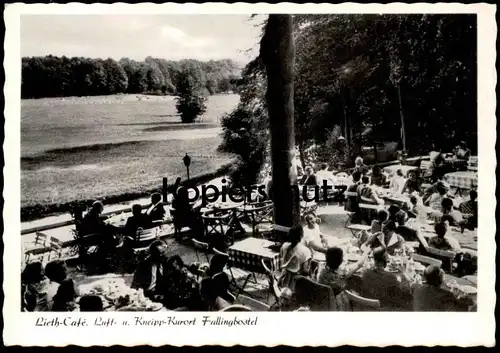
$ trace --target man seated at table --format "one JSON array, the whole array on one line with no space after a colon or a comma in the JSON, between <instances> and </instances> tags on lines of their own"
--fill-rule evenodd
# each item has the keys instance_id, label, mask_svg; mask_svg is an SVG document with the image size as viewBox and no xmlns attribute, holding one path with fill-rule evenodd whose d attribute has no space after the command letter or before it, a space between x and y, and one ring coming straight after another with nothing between
<instances>
[{"instance_id":1,"label":"man seated at table","mask_svg":"<svg viewBox=\"0 0 500 353\"><path fill-rule=\"evenodd\" d=\"M454 205L453 200L448 198L444 198L441 204L441 209L431 213L430 218L437 222L443 222L447 221L450 225L455 226L463 226L465 222L462 215L460 211L454 209Z\"/></svg>"},{"instance_id":2,"label":"man seated at table","mask_svg":"<svg viewBox=\"0 0 500 353\"><path fill-rule=\"evenodd\" d=\"M360 247L364 250L367 248L376 248L381 247L386 250L388 254L392 255L398 249L404 249L405 245L405 241L403 237L395 232L397 228L394 221L389 220L382 226L382 231L374 234Z\"/></svg>"},{"instance_id":3,"label":"man seated at table","mask_svg":"<svg viewBox=\"0 0 500 353\"><path fill-rule=\"evenodd\" d=\"M436 192L433 193L429 198L427 202L428 206L435 210L440 210L442 206L442 202L446 196L447 192L448 194L448 189L444 183L438 183L436 187Z\"/></svg>"},{"instance_id":4,"label":"man seated at table","mask_svg":"<svg viewBox=\"0 0 500 353\"><path fill-rule=\"evenodd\" d=\"M463 214L469 215L469 218L467 218L463 225L463 229L464 228L472 230L477 228L478 222L478 204L477 199L478 195L476 190L470 190L469 195L470 199L460 204L459 209Z\"/></svg>"},{"instance_id":5,"label":"man seated at table","mask_svg":"<svg viewBox=\"0 0 500 353\"><path fill-rule=\"evenodd\" d=\"M409 177L406 181L401 192L403 194L405 193L412 194L415 192L420 193L421 191L421 183L422 185L421 179L417 176L417 172L413 170L412 169L409 173Z\"/></svg>"},{"instance_id":6,"label":"man seated at table","mask_svg":"<svg viewBox=\"0 0 500 353\"><path fill-rule=\"evenodd\" d=\"M144 295L154 301L162 301L163 295L164 276L166 264L168 258L166 257L167 245L164 241L157 240L149 245L149 256L140 263L134 273L133 279L131 287L135 289L144 289Z\"/></svg>"},{"instance_id":7,"label":"man seated at table","mask_svg":"<svg viewBox=\"0 0 500 353\"><path fill-rule=\"evenodd\" d=\"M468 160L471 154L470 148L469 150L467 147L467 145L465 141L461 141L459 145L456 148L454 152L454 156L455 155L457 159L464 160Z\"/></svg>"},{"instance_id":8,"label":"man seated at table","mask_svg":"<svg viewBox=\"0 0 500 353\"><path fill-rule=\"evenodd\" d=\"M101 201L96 201L91 205L90 209L80 222L78 229L80 235L95 234L109 233L113 233L119 231L117 227L107 224L106 223L101 215L103 213L104 207Z\"/></svg>"},{"instance_id":9,"label":"man seated at table","mask_svg":"<svg viewBox=\"0 0 500 353\"><path fill-rule=\"evenodd\" d=\"M174 226L179 230L187 226L195 233L195 237L203 235L203 222L201 218L200 211L201 205L193 207L189 200L189 193L187 188L181 187L178 191L175 199L172 204L172 213Z\"/></svg>"},{"instance_id":10,"label":"man seated at table","mask_svg":"<svg viewBox=\"0 0 500 353\"><path fill-rule=\"evenodd\" d=\"M444 222L440 222L435 225L434 230L437 236L434 237L429 240L429 246L436 249L448 251L460 252L461 248L458 241L451 236L446 236L448 229L448 225Z\"/></svg>"},{"instance_id":11,"label":"man seated at table","mask_svg":"<svg viewBox=\"0 0 500 353\"><path fill-rule=\"evenodd\" d=\"M452 293L442 288L444 274L443 270L436 266L432 265L426 268L424 272L425 284L418 284L414 285L412 290L413 294L413 311L456 311L458 310L456 297Z\"/></svg>"},{"instance_id":12,"label":"man seated at table","mask_svg":"<svg viewBox=\"0 0 500 353\"><path fill-rule=\"evenodd\" d=\"M384 187L386 184L387 180L386 176L382 171L381 167L379 166L375 166L372 168L371 185L375 185L380 187Z\"/></svg>"},{"instance_id":13,"label":"man seated at table","mask_svg":"<svg viewBox=\"0 0 500 353\"><path fill-rule=\"evenodd\" d=\"M382 246L374 249L373 254L374 268L364 270L361 274L361 282L359 286L356 290L362 296L371 299L376 299L381 302L381 306L384 311L400 310L408 308L411 301L410 283L403 276L399 280L396 273L389 272L384 269L388 266L389 259L386 251Z\"/></svg>"},{"instance_id":14,"label":"man seated at table","mask_svg":"<svg viewBox=\"0 0 500 353\"><path fill-rule=\"evenodd\" d=\"M376 204L374 205L380 204L378 205L384 204L384 201L378 197L377 193L375 192L369 184L370 181L368 176L363 176L362 179L362 184L358 187L357 192L361 203Z\"/></svg>"},{"instance_id":15,"label":"man seated at table","mask_svg":"<svg viewBox=\"0 0 500 353\"><path fill-rule=\"evenodd\" d=\"M142 213L142 208L140 204L134 204L132 207L132 215L127 220L125 227L127 234L132 235L130 236L135 236L139 228L145 229L149 229L153 227L151 220L146 214Z\"/></svg>"},{"instance_id":16,"label":"man seated at table","mask_svg":"<svg viewBox=\"0 0 500 353\"><path fill-rule=\"evenodd\" d=\"M162 198L161 194L157 193L153 193L151 196L151 203L148 208L146 212L146 214L152 222L153 221L163 221L166 213L164 206L163 208Z\"/></svg>"}]
</instances>

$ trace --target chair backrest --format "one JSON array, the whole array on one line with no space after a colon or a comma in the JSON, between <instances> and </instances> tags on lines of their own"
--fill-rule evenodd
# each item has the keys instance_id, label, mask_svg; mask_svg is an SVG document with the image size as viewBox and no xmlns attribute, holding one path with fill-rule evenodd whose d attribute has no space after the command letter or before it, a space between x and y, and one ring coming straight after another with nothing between
<instances>
[{"instance_id":1,"label":"chair backrest","mask_svg":"<svg viewBox=\"0 0 500 353\"><path fill-rule=\"evenodd\" d=\"M269 284L270 290L272 290L273 295L278 299L281 297L281 289L280 289L278 284L278 280L275 275L275 274L266 263L264 259L261 259L261 262L262 266L268 277Z\"/></svg>"},{"instance_id":2,"label":"chair backrest","mask_svg":"<svg viewBox=\"0 0 500 353\"><path fill-rule=\"evenodd\" d=\"M193 244L195 248L202 250L208 251L209 249L209 244L207 243L202 242L197 240L193 238L192 241Z\"/></svg>"},{"instance_id":3,"label":"chair backrest","mask_svg":"<svg viewBox=\"0 0 500 353\"><path fill-rule=\"evenodd\" d=\"M334 310L334 306L335 304L333 291L331 287L317 283L311 279L303 276L297 276L295 283L295 296L298 305L309 306L312 311L329 311Z\"/></svg>"},{"instance_id":4,"label":"chair backrest","mask_svg":"<svg viewBox=\"0 0 500 353\"><path fill-rule=\"evenodd\" d=\"M351 304L353 308L353 310L358 307L360 306L366 308L371 308L375 309L380 308L381 305L379 300L373 299L369 299L358 295L348 290L344 290L348 298L351 302Z\"/></svg>"},{"instance_id":5,"label":"chair backrest","mask_svg":"<svg viewBox=\"0 0 500 353\"><path fill-rule=\"evenodd\" d=\"M35 243L35 245L46 245L49 239L49 237L47 234L40 232L36 232Z\"/></svg>"},{"instance_id":6,"label":"chair backrest","mask_svg":"<svg viewBox=\"0 0 500 353\"><path fill-rule=\"evenodd\" d=\"M50 243L52 248L56 250L58 250L62 249L63 245L63 242L60 240L54 237L50 237Z\"/></svg>"},{"instance_id":7,"label":"chair backrest","mask_svg":"<svg viewBox=\"0 0 500 353\"><path fill-rule=\"evenodd\" d=\"M260 301L241 294L237 296L236 300L241 304L252 309L252 311L269 311L270 307L270 306Z\"/></svg>"},{"instance_id":8,"label":"chair backrest","mask_svg":"<svg viewBox=\"0 0 500 353\"><path fill-rule=\"evenodd\" d=\"M471 170L478 170L478 156L470 156L468 162L468 169Z\"/></svg>"},{"instance_id":9,"label":"chair backrest","mask_svg":"<svg viewBox=\"0 0 500 353\"><path fill-rule=\"evenodd\" d=\"M226 253L219 250L215 248L213 248L213 251L215 255L224 256L229 258L229 254Z\"/></svg>"},{"instance_id":10,"label":"chair backrest","mask_svg":"<svg viewBox=\"0 0 500 353\"><path fill-rule=\"evenodd\" d=\"M237 304L233 304L222 309L221 312L249 312L253 311L252 309L246 306Z\"/></svg>"},{"instance_id":11,"label":"chair backrest","mask_svg":"<svg viewBox=\"0 0 500 353\"><path fill-rule=\"evenodd\" d=\"M429 254L436 255L442 257L453 259L456 257L456 253L452 251L447 251L431 247L429 247L426 249Z\"/></svg>"},{"instance_id":12,"label":"chair backrest","mask_svg":"<svg viewBox=\"0 0 500 353\"><path fill-rule=\"evenodd\" d=\"M429 257L418 254L412 254L411 257L413 260L424 264L430 265L434 265L440 267L442 266L442 261Z\"/></svg>"}]
</instances>

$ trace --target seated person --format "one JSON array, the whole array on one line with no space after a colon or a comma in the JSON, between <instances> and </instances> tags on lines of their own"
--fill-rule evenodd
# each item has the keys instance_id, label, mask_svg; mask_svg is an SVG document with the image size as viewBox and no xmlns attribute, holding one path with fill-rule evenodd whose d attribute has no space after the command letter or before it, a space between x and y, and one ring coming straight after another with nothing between
<instances>
[{"instance_id":1,"label":"seated person","mask_svg":"<svg viewBox=\"0 0 500 353\"><path fill-rule=\"evenodd\" d=\"M313 251L313 256L315 251L325 253L328 247L332 246L336 246L351 241L348 239L340 239L333 237L328 237L322 233L321 233L317 218L313 212L310 212L305 215L305 224L303 227L304 236L302 242Z\"/></svg>"},{"instance_id":2,"label":"seated person","mask_svg":"<svg viewBox=\"0 0 500 353\"><path fill-rule=\"evenodd\" d=\"M431 175L430 179L434 182L437 182L438 180L442 180L447 171L447 168L445 164L445 158L443 154L439 153L435 157L431 162Z\"/></svg>"},{"instance_id":3,"label":"seated person","mask_svg":"<svg viewBox=\"0 0 500 353\"><path fill-rule=\"evenodd\" d=\"M135 289L143 289L144 295L154 301L161 301L163 297L162 287L164 279L165 269L167 260L166 253L167 249L167 244L161 240L157 240L150 244L149 249L149 256L140 263L134 273L133 279L131 287Z\"/></svg>"},{"instance_id":4,"label":"seated person","mask_svg":"<svg viewBox=\"0 0 500 353\"><path fill-rule=\"evenodd\" d=\"M404 186L406 182L406 178L404 178L403 171L400 169L398 169L395 174L391 179L390 184L390 189L397 194L401 194Z\"/></svg>"},{"instance_id":5,"label":"seated person","mask_svg":"<svg viewBox=\"0 0 500 353\"><path fill-rule=\"evenodd\" d=\"M202 298L206 305L208 310L220 310L234 302L235 297L229 292L229 285L230 281L228 275L224 272L224 268L228 260L229 259L225 256L215 254L210 261L210 266L200 284L200 289Z\"/></svg>"},{"instance_id":6,"label":"seated person","mask_svg":"<svg viewBox=\"0 0 500 353\"><path fill-rule=\"evenodd\" d=\"M413 311L424 311L428 312L437 311L447 311L445 312L457 311L457 301L452 293L447 290L441 288L443 281L443 277L444 273L443 270L436 266L432 265L426 268L424 272L425 284L417 284L412 288L413 296Z\"/></svg>"},{"instance_id":7,"label":"seated person","mask_svg":"<svg viewBox=\"0 0 500 353\"><path fill-rule=\"evenodd\" d=\"M460 146L457 146L454 152L454 156L455 155L457 159L464 160L468 160L471 155L471 153L470 149L467 148L467 145L465 141L461 141L459 145Z\"/></svg>"},{"instance_id":8,"label":"seated person","mask_svg":"<svg viewBox=\"0 0 500 353\"><path fill-rule=\"evenodd\" d=\"M75 301L78 295L77 290L76 292L75 284L73 280L69 278L63 280L58 288L57 292L53 298L53 302L52 311L61 312L73 311L76 309L76 305Z\"/></svg>"},{"instance_id":9,"label":"seated person","mask_svg":"<svg viewBox=\"0 0 500 353\"><path fill-rule=\"evenodd\" d=\"M374 267L363 271L361 275L361 281L360 286L357 290L361 296L371 299L375 299L379 300L384 311L400 310L408 308L411 301L410 283L403 277L400 281L395 273L385 271L389 259L386 250L380 247L373 250Z\"/></svg>"},{"instance_id":10,"label":"seated person","mask_svg":"<svg viewBox=\"0 0 500 353\"><path fill-rule=\"evenodd\" d=\"M97 295L85 295L80 298L79 303L79 311L84 312L102 312L103 310L103 303L101 297Z\"/></svg>"},{"instance_id":11,"label":"seated person","mask_svg":"<svg viewBox=\"0 0 500 353\"><path fill-rule=\"evenodd\" d=\"M359 244L361 245L365 243L373 234L379 233L383 230L382 229L383 224L387 221L388 217L388 213L384 210L380 210L377 214L377 218L373 220L371 224L371 228L369 232L365 231L362 231L359 240Z\"/></svg>"},{"instance_id":12,"label":"seated person","mask_svg":"<svg viewBox=\"0 0 500 353\"><path fill-rule=\"evenodd\" d=\"M103 203L99 201L95 201L92 205L90 209L86 214L81 221L80 226L79 232L83 232L81 235L93 234L108 233L117 231L117 228L111 225L105 223L101 215L104 209Z\"/></svg>"},{"instance_id":13,"label":"seated person","mask_svg":"<svg viewBox=\"0 0 500 353\"><path fill-rule=\"evenodd\" d=\"M320 169L316 174L316 178L319 186L322 187L325 180L327 185L333 186L335 183L334 177L332 172L328 171L328 164L324 163L321 163L320 168Z\"/></svg>"},{"instance_id":14,"label":"seated person","mask_svg":"<svg viewBox=\"0 0 500 353\"><path fill-rule=\"evenodd\" d=\"M337 247L333 247L328 249L326 253L326 267L320 271L318 282L331 287L336 298L337 308L340 311L350 311L350 304L348 299L343 292L345 287L345 283L344 280L352 274L359 270L363 265L367 258L367 254L359 261L355 264L348 266L343 265L344 263L344 254L343 250Z\"/></svg>"},{"instance_id":15,"label":"seated person","mask_svg":"<svg viewBox=\"0 0 500 353\"><path fill-rule=\"evenodd\" d=\"M353 171L353 173L356 172L358 172L363 176L367 174L369 170L369 168L368 166L364 164L364 162L362 158L358 156L355 160L355 167Z\"/></svg>"},{"instance_id":16,"label":"seated person","mask_svg":"<svg viewBox=\"0 0 500 353\"><path fill-rule=\"evenodd\" d=\"M180 187L177 192L177 196L172 203L172 209L173 221L174 225L177 229L181 229L186 226L190 228L195 232L195 236L200 236L203 232L203 222L199 211L201 206L197 207L192 206L189 200L189 194L188 189L184 187Z\"/></svg>"},{"instance_id":17,"label":"seated person","mask_svg":"<svg viewBox=\"0 0 500 353\"><path fill-rule=\"evenodd\" d=\"M384 203L382 199L380 199L375 191L370 187L369 182L369 177L367 176L363 176L362 179L362 184L358 187L357 191L358 193L360 202L363 203L375 204L375 205Z\"/></svg>"},{"instance_id":18,"label":"seated person","mask_svg":"<svg viewBox=\"0 0 500 353\"><path fill-rule=\"evenodd\" d=\"M312 167L311 166L307 166L305 169L305 174L301 180L300 184L303 185L310 186L314 186L318 185L317 179L315 175L314 176L314 171Z\"/></svg>"},{"instance_id":19,"label":"seated person","mask_svg":"<svg viewBox=\"0 0 500 353\"><path fill-rule=\"evenodd\" d=\"M464 222L463 216L460 211L454 209L454 205L452 200L448 198L444 198L441 204L441 210L431 213L431 219L437 222L443 222L447 221L450 225L455 226L463 226Z\"/></svg>"},{"instance_id":20,"label":"seated person","mask_svg":"<svg viewBox=\"0 0 500 353\"><path fill-rule=\"evenodd\" d=\"M410 196L410 208L408 212L407 213L409 218L417 218L421 211L421 210L418 203L420 203L419 202L418 198L414 195Z\"/></svg>"},{"instance_id":21,"label":"seated person","mask_svg":"<svg viewBox=\"0 0 500 353\"><path fill-rule=\"evenodd\" d=\"M162 198L161 194L157 193L153 193L151 196L151 203L146 212L146 214L152 222L153 221L163 221L166 213L164 206L163 208Z\"/></svg>"},{"instance_id":22,"label":"seated person","mask_svg":"<svg viewBox=\"0 0 500 353\"><path fill-rule=\"evenodd\" d=\"M48 263L45 268L45 276L50 280L49 285L47 289L47 295L46 299L48 304L49 310L53 310L54 301L54 297L56 296L58 289L63 281L67 279L67 270L66 266L64 262L59 260L55 260Z\"/></svg>"},{"instance_id":23,"label":"seated person","mask_svg":"<svg viewBox=\"0 0 500 353\"><path fill-rule=\"evenodd\" d=\"M437 236L434 237L429 240L429 246L440 250L460 252L461 248L457 240L450 236L446 236L448 231L448 227L445 222L440 222L435 225L434 229Z\"/></svg>"},{"instance_id":24,"label":"seated person","mask_svg":"<svg viewBox=\"0 0 500 353\"><path fill-rule=\"evenodd\" d=\"M45 276L42 262L36 261L27 264L21 275L22 293L22 305L23 311L33 312L36 311L50 311L50 304L47 299L47 293L50 288L50 280Z\"/></svg>"},{"instance_id":25,"label":"seated person","mask_svg":"<svg viewBox=\"0 0 500 353\"><path fill-rule=\"evenodd\" d=\"M370 185L375 185L380 187L384 187L386 184L387 179L380 166L374 166L372 169L372 173Z\"/></svg>"},{"instance_id":26,"label":"seated person","mask_svg":"<svg viewBox=\"0 0 500 353\"><path fill-rule=\"evenodd\" d=\"M125 227L127 233L135 238L136 233L139 228L145 229L149 229L153 227L150 217L142 212L142 208L140 204L134 204L132 207L132 215L127 220Z\"/></svg>"},{"instance_id":27,"label":"seated person","mask_svg":"<svg viewBox=\"0 0 500 353\"><path fill-rule=\"evenodd\" d=\"M478 222L478 208L477 195L478 197L477 191L471 190L469 194L470 198L469 200L464 202L459 206L459 210L463 213L471 215L464 223L464 227L472 230L477 228Z\"/></svg>"},{"instance_id":28,"label":"seated person","mask_svg":"<svg viewBox=\"0 0 500 353\"><path fill-rule=\"evenodd\" d=\"M419 193L421 192L421 186L422 182L421 182L420 178L418 178L416 171L412 170L409 173L409 177L406 181L401 192L402 194L407 193L409 194L413 194L414 192Z\"/></svg>"},{"instance_id":29,"label":"seated person","mask_svg":"<svg viewBox=\"0 0 500 353\"><path fill-rule=\"evenodd\" d=\"M372 248L382 247L388 254L393 255L396 249L404 249L404 244L405 242L403 237L395 232L397 228L394 221L389 220L382 226L382 231L374 234L362 245L362 249L368 248Z\"/></svg>"},{"instance_id":30,"label":"seated person","mask_svg":"<svg viewBox=\"0 0 500 353\"><path fill-rule=\"evenodd\" d=\"M428 206L435 210L440 210L442 206L442 202L444 198L445 198L448 191L448 190L444 184L440 183L437 184L436 191L438 191L431 195L427 202Z\"/></svg>"},{"instance_id":31,"label":"seated person","mask_svg":"<svg viewBox=\"0 0 500 353\"><path fill-rule=\"evenodd\" d=\"M398 224L400 226L404 225L408 218L408 216L406 212L402 210L398 207L394 205L391 205L388 210L389 212L389 220L394 222Z\"/></svg>"},{"instance_id":32,"label":"seated person","mask_svg":"<svg viewBox=\"0 0 500 353\"><path fill-rule=\"evenodd\" d=\"M349 212L354 212L356 216L359 212L359 204L358 197L356 196L347 196L346 202L345 205L345 210ZM349 185L346 191L352 193L357 193L357 190L359 186L361 178L361 173L359 172L355 172L352 174L353 184Z\"/></svg>"},{"instance_id":33,"label":"seated person","mask_svg":"<svg viewBox=\"0 0 500 353\"><path fill-rule=\"evenodd\" d=\"M303 243L304 229L298 225L289 229L287 241L282 246L280 250L281 268L282 272L278 281L281 287L294 288L294 280L297 275L308 275L310 271L310 265L312 257L312 253L309 247Z\"/></svg>"}]
</instances>

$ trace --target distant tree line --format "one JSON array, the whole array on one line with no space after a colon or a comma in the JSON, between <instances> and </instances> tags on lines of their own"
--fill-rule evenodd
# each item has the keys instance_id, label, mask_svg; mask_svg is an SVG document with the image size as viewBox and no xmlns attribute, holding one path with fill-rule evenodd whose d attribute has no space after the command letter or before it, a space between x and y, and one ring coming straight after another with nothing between
<instances>
[{"instance_id":1,"label":"distant tree line","mask_svg":"<svg viewBox=\"0 0 500 353\"><path fill-rule=\"evenodd\" d=\"M233 90L240 74L236 63L229 59L217 60L212 60L205 62L189 59L174 61L148 57L143 61L136 61L126 58L116 61L112 59L95 59L79 57L58 57L50 55L43 57L22 57L22 75L21 98L30 98L80 96L107 95L122 93L129 93L162 92L166 94L176 94L183 82L187 80L207 94L224 93Z\"/></svg>"}]
</instances>

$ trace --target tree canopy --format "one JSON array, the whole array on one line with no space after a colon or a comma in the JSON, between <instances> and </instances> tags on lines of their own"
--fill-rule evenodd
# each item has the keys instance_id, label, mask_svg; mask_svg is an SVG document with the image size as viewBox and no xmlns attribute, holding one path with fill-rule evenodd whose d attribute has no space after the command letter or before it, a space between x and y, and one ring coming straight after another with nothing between
<instances>
[{"instance_id":1,"label":"tree canopy","mask_svg":"<svg viewBox=\"0 0 500 353\"><path fill-rule=\"evenodd\" d=\"M456 14L417 14L399 15L353 14L323 15L294 15L294 33L296 52L294 90L294 102L296 143L304 160L303 153L312 145L319 145L335 151L338 138L343 135L348 143L346 160L349 165L363 146L373 146L380 142L395 141L403 145L402 127L404 122L404 147L412 154L425 153L434 149L449 151L460 141L466 141L473 152L477 149L477 49L476 16ZM251 131L264 124L267 117L262 108L265 104L265 73L257 58L245 68L240 86L242 96L240 104L223 122L224 140L221 148L237 154L249 165L258 163L260 147L248 152L243 146L266 146L269 136L261 134L243 137L238 130L242 126ZM339 161L336 153L322 153L320 158L330 163ZM237 139L242 147L232 147Z\"/></svg>"},{"instance_id":2,"label":"tree canopy","mask_svg":"<svg viewBox=\"0 0 500 353\"><path fill-rule=\"evenodd\" d=\"M126 58L121 58L118 62L110 58L105 60L76 57L70 58L49 55L44 57L22 57L22 74L21 97L26 98L58 97L73 96L104 95L123 93L138 93L162 91L166 93L175 94L179 85L180 76L186 75L209 94L225 93L234 89L234 85L240 75L240 70L235 62L229 59L215 60L204 62L189 59L178 61L171 61L163 59L148 57L143 61L136 61Z\"/></svg>"}]
</instances>

